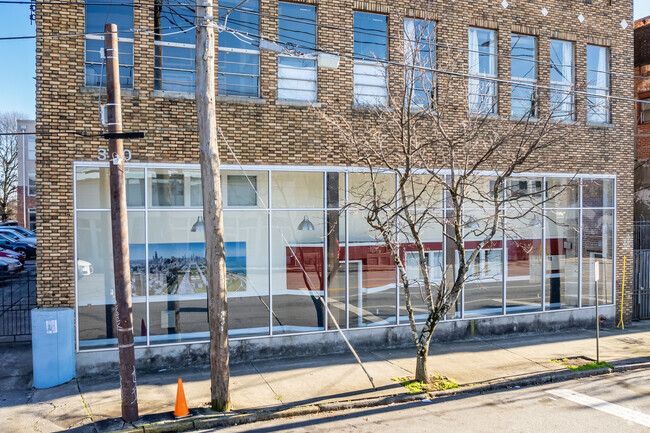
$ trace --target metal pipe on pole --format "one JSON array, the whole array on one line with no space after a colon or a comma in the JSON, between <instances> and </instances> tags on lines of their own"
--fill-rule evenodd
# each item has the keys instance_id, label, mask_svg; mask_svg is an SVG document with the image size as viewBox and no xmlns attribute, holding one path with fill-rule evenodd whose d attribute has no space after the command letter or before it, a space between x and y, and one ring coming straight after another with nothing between
<instances>
[{"instance_id":1,"label":"metal pipe on pole","mask_svg":"<svg viewBox=\"0 0 650 433\"><path fill-rule=\"evenodd\" d=\"M119 355L122 419L127 422L133 422L139 418L137 397L132 310L132 299L128 235L128 228L124 166L124 158L123 139L113 138L108 141L110 160L110 184L111 218L116 308L115 314ZM119 78L119 56L117 26L113 24L105 24L105 39L107 94L107 117L109 133L122 134L121 93Z\"/></svg>"},{"instance_id":2,"label":"metal pipe on pole","mask_svg":"<svg viewBox=\"0 0 650 433\"><path fill-rule=\"evenodd\" d=\"M220 178L220 161L217 138L215 90L215 40L213 24L213 5L211 0L197 0L196 7L197 26L196 31L196 84L195 97L197 113L203 200L203 208L208 288L208 317L210 334L211 406L213 410L222 412L229 411L231 407L229 391L229 356L226 271L225 258L223 213Z\"/></svg>"}]
</instances>

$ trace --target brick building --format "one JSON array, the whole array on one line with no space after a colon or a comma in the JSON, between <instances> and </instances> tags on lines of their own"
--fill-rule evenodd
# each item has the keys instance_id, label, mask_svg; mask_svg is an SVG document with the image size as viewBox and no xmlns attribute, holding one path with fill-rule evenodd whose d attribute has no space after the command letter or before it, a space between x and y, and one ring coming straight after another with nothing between
<instances>
[{"instance_id":1,"label":"brick building","mask_svg":"<svg viewBox=\"0 0 650 433\"><path fill-rule=\"evenodd\" d=\"M650 168L647 163L650 158L650 104L637 104L636 109L637 131L635 159L635 219L650 219L650 196L647 192L650 185ZM634 61L634 74L640 78L635 78L635 100L650 100L650 17L646 17L635 21L634 28L634 44L635 48ZM639 77L649 77L647 80Z\"/></svg>"},{"instance_id":2,"label":"brick building","mask_svg":"<svg viewBox=\"0 0 650 433\"><path fill-rule=\"evenodd\" d=\"M236 357L342 350L343 344L314 295L324 295L355 345L408 345L409 333L395 270L359 215L346 210L339 241L342 275L328 287L318 273L326 267L324 224L330 203L326 193L335 179L343 196L360 184L359 171L334 147L344 145L314 108L336 111L356 126L371 120L366 106L385 101L403 77L400 67L388 66L387 79L368 60L368 53L381 60L404 58L405 35L414 25L429 27L442 48L436 52L438 65L454 64L478 79L481 101L490 101L490 117L508 120L531 97L540 116L557 109L565 126L562 142L536 156L529 178L547 184L576 177L580 182L573 196L547 213L582 222L572 234L545 223L533 236L538 247L519 257L504 238L497 251L499 269L524 269L520 275L494 278L493 286L464 294L455 311L438 327L439 338L593 323L593 261L604 263L603 310L612 319L621 306L622 257L632 250L634 105L614 97L633 98L631 0L500 2L492 0L384 1L250 0L222 23L217 59L217 121L238 159L222 145L227 265L229 269L229 328ZM138 356L148 358L167 353L192 359L205 352L207 335L202 234L198 230L202 209L194 99L194 31L178 32L179 20L191 28L193 13L175 2L162 8L109 6L103 1L67 5L37 3L37 34L87 34L72 38L39 38L37 44L37 155L39 251L38 264L39 306L75 308L79 366L117 360L114 326L106 141L74 135L47 135L48 130L101 132L97 104L102 85L101 31L106 20L126 31L120 35L122 102L125 131L146 131L146 138L125 143L129 153L127 184L133 287L133 312ZM316 49L341 56L336 69L319 67L315 56L293 56L259 48L259 34L304 54ZM461 119L476 108L477 93L469 96L461 85L455 96ZM539 96L512 97L511 80L539 85ZM527 58L535 71L515 72L514 49ZM309 265L309 283L288 251L294 247ZM595 221L599 240L585 239L589 218ZM518 299L515 281L522 281L531 294ZM431 241L431 257L442 250L442 236ZM629 290L623 307L627 321L632 316ZM596 183L596 210L587 199ZM569 99L561 102L552 99L564 90ZM234 7L239 1L222 0L221 7Z\"/></svg>"},{"instance_id":3,"label":"brick building","mask_svg":"<svg viewBox=\"0 0 650 433\"><path fill-rule=\"evenodd\" d=\"M18 224L31 230L36 230L36 166L35 162L36 154L35 120L17 120L18 130L25 133L32 133L21 135L18 140L18 158L17 162L18 170L17 195L17 218Z\"/></svg>"}]
</instances>

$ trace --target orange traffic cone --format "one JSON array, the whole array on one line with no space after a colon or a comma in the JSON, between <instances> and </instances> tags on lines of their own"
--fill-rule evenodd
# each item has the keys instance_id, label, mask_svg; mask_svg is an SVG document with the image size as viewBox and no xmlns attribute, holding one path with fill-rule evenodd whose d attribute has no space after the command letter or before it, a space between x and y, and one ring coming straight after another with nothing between
<instances>
[{"instance_id":1,"label":"orange traffic cone","mask_svg":"<svg viewBox=\"0 0 650 433\"><path fill-rule=\"evenodd\" d=\"M181 378L178 379L177 394L175 408L173 415L177 418L185 417L189 415L189 411L187 405Z\"/></svg>"}]
</instances>

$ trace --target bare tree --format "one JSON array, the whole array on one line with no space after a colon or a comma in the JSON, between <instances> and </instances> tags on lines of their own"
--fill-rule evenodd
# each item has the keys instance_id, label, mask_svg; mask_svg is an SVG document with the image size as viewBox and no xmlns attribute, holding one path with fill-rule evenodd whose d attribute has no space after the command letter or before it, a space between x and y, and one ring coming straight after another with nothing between
<instances>
[{"instance_id":1,"label":"bare tree","mask_svg":"<svg viewBox=\"0 0 650 433\"><path fill-rule=\"evenodd\" d=\"M6 112L0 114L0 221L5 222L15 214L17 184L18 178L18 145L19 135L11 135L18 133L17 120L24 116L16 112Z\"/></svg>"},{"instance_id":2,"label":"bare tree","mask_svg":"<svg viewBox=\"0 0 650 433\"><path fill-rule=\"evenodd\" d=\"M572 108L573 90L550 95L546 90L525 85L519 87L521 108L506 118L497 116L497 80L472 72L472 62L484 62L484 54L436 50L432 24L423 20L409 20L405 25L404 61L397 65L377 60L373 70L367 71L370 84L381 76L404 84L371 96L363 96L356 102L368 104L360 115L320 110L321 116L328 121L343 144L334 150L342 153L349 164L367 168L365 181L351 189L348 207L363 212L367 223L387 249L398 270L399 284L404 293L411 333L417 354L415 380L428 383L427 358L433 332L440 321L455 314L455 307L461 293L470 285L485 287L505 276L491 270L489 252L495 239L500 239L507 221L521 221L509 226L509 236L517 239L516 227L542 226L541 204L564 193L566 185L555 184L548 187L540 181L517 177L517 173L537 169L550 148L561 142L564 119ZM443 239L444 253L434 254L430 240L439 237ZM536 102L543 98L555 100L553 105L541 109ZM501 85L500 90L510 92L510 86Z\"/></svg>"}]
</instances>

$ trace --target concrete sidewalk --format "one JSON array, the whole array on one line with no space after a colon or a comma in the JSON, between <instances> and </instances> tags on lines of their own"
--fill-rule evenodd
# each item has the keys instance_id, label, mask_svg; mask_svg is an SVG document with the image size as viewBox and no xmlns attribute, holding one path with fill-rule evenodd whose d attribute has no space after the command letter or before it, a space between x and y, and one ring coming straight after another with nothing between
<instances>
[{"instance_id":1,"label":"concrete sidewalk","mask_svg":"<svg viewBox=\"0 0 650 433\"><path fill-rule=\"evenodd\" d=\"M279 409L315 403L394 395L408 392L391 378L412 375L415 369L414 349L363 351L359 355L378 388L373 390L367 378L351 354L322 356L318 358L296 358L258 361L232 365L231 370L231 396L234 410ZM110 376L83 378L49 389L31 389L31 352L30 345L0 345L0 418L12 432L53 432L81 426L106 419L120 417L119 379L116 372ZM503 379L511 379L566 369L549 359L579 356L595 358L595 331L572 330L560 333L514 335L498 338L432 344L429 357L430 373L444 375L455 380L461 385ZM138 398L141 415L156 414L173 411L178 377L183 379L188 406L192 408L207 408L209 399L209 370L202 366L193 371L173 369L138 373ZM601 330L601 360L617 365L650 361L650 322L638 322L627 326L625 330L609 329Z\"/></svg>"}]
</instances>

